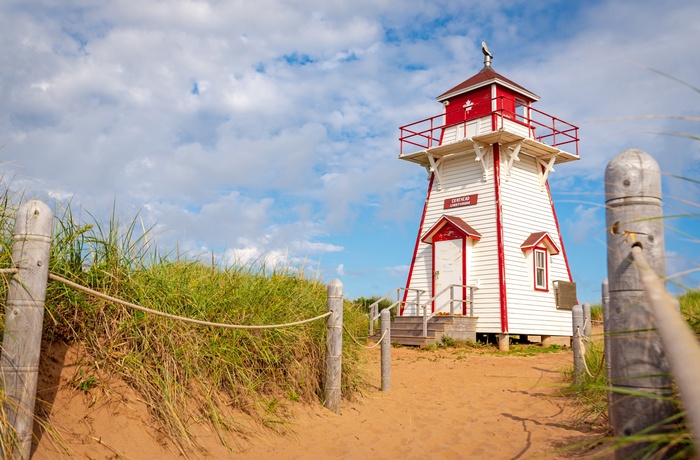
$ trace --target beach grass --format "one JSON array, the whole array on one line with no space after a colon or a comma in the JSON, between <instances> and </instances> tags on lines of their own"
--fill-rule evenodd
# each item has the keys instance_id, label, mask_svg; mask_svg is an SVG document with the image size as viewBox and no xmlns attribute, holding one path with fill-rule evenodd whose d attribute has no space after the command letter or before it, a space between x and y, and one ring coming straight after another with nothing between
<instances>
[{"instance_id":1,"label":"beach grass","mask_svg":"<svg viewBox=\"0 0 700 460\"><path fill-rule=\"evenodd\" d=\"M286 428L285 404L323 401L325 372L325 318L293 327L269 329L231 329L193 324L137 311L72 288L59 282L49 281L42 338L49 342L62 342L83 350L79 366L70 383L74 390L89 393L115 377L127 383L147 405L155 430L169 437L182 452L198 447L190 429L194 421L208 423L225 445L230 445L241 425L232 414L245 414L261 425L281 432ZM161 312L209 322L243 325L268 325L294 322L326 314L326 285L305 275L303 266L267 266L261 262L235 266L216 265L195 254L191 258L158 249L152 230L144 229L138 216L124 222L117 217L116 205L106 224L91 216L87 223L76 219L71 205L57 209L49 272L110 296ZM345 335L343 345L342 394L349 398L365 385L360 348ZM0 265L9 268L14 212L18 206L6 196L0 207ZM344 310L344 323L349 332L359 337L367 329L366 315L347 301ZM0 412L0 442L9 449L15 436L4 415ZM38 402L37 423L50 432L49 410ZM8 280L4 278L0 298L6 300Z\"/></svg>"}]
</instances>

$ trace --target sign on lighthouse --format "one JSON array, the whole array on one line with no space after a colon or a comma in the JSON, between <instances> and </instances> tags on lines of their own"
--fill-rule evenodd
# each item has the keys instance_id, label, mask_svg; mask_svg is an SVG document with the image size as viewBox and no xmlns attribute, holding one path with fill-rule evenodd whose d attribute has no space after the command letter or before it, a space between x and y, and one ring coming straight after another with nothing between
<instances>
[{"instance_id":1,"label":"sign on lighthouse","mask_svg":"<svg viewBox=\"0 0 700 460\"><path fill-rule=\"evenodd\" d=\"M507 341L510 335L546 336L571 336L570 303L575 297L575 290L548 182L556 166L579 159L577 127L533 107L540 97L497 72L491 66L492 55L483 42L484 65L481 71L436 97L443 107L442 113L401 127L399 159L419 164L427 171L429 183L403 299L401 316L448 314L475 317L477 333L498 335L501 341Z\"/></svg>"}]
</instances>

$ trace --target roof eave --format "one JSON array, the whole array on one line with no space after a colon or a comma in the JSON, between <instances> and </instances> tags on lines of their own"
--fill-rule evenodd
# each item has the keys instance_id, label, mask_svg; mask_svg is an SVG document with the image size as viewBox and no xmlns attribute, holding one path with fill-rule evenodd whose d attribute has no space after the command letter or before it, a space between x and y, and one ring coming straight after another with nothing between
<instances>
[{"instance_id":1,"label":"roof eave","mask_svg":"<svg viewBox=\"0 0 700 460\"><path fill-rule=\"evenodd\" d=\"M488 86L495 83L510 89L533 100L535 102L539 101L539 96L518 86L512 84L496 77L453 92L446 93L436 98L437 102L442 102L453 97L475 90L482 87Z\"/></svg>"}]
</instances>

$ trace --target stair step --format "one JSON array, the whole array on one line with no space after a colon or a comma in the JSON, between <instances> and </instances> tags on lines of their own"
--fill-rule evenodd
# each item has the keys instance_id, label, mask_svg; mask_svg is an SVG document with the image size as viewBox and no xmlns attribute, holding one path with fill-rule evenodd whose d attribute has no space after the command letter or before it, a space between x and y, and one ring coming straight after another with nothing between
<instances>
[{"instance_id":1,"label":"stair step","mask_svg":"<svg viewBox=\"0 0 700 460\"><path fill-rule=\"evenodd\" d=\"M468 331L471 330L471 334L474 334L475 318L469 318L461 316L435 316L428 321L427 330L427 337L423 336L423 316L406 316L404 317L394 317L391 326L391 342L411 346L424 346L436 343L445 335L473 340L475 336L470 337ZM376 341L380 338L381 334L378 332L371 338Z\"/></svg>"},{"instance_id":2,"label":"stair step","mask_svg":"<svg viewBox=\"0 0 700 460\"><path fill-rule=\"evenodd\" d=\"M414 324L391 323L391 331L399 331L397 330L406 331L420 331L422 334L423 328L422 323ZM427 326L427 332L444 331L445 329L445 324L439 324L429 323Z\"/></svg>"},{"instance_id":3,"label":"stair step","mask_svg":"<svg viewBox=\"0 0 700 460\"><path fill-rule=\"evenodd\" d=\"M392 329L391 334L392 342L395 337L401 336L422 337L423 335L422 329L418 330L396 330ZM435 337L437 333L442 333L442 331L427 330L427 337Z\"/></svg>"},{"instance_id":4,"label":"stair step","mask_svg":"<svg viewBox=\"0 0 700 460\"><path fill-rule=\"evenodd\" d=\"M435 343L435 338L431 337L409 336L391 336L391 343L398 343L402 345L409 346L424 346Z\"/></svg>"}]
</instances>

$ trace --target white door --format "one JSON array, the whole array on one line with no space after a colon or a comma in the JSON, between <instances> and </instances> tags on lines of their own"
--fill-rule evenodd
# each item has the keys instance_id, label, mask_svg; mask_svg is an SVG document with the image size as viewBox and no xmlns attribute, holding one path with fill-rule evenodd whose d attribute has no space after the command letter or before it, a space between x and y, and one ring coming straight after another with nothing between
<instances>
[{"instance_id":1,"label":"white door","mask_svg":"<svg viewBox=\"0 0 700 460\"><path fill-rule=\"evenodd\" d=\"M437 294L447 287L453 284L458 285L464 285L463 279L464 269L462 249L462 239L435 241L433 246L434 254L433 295ZM450 312L450 288L435 299L434 306L434 311ZM462 300L463 296L463 289L453 288L454 300ZM462 302L454 302L454 309L455 313L462 313Z\"/></svg>"}]
</instances>

